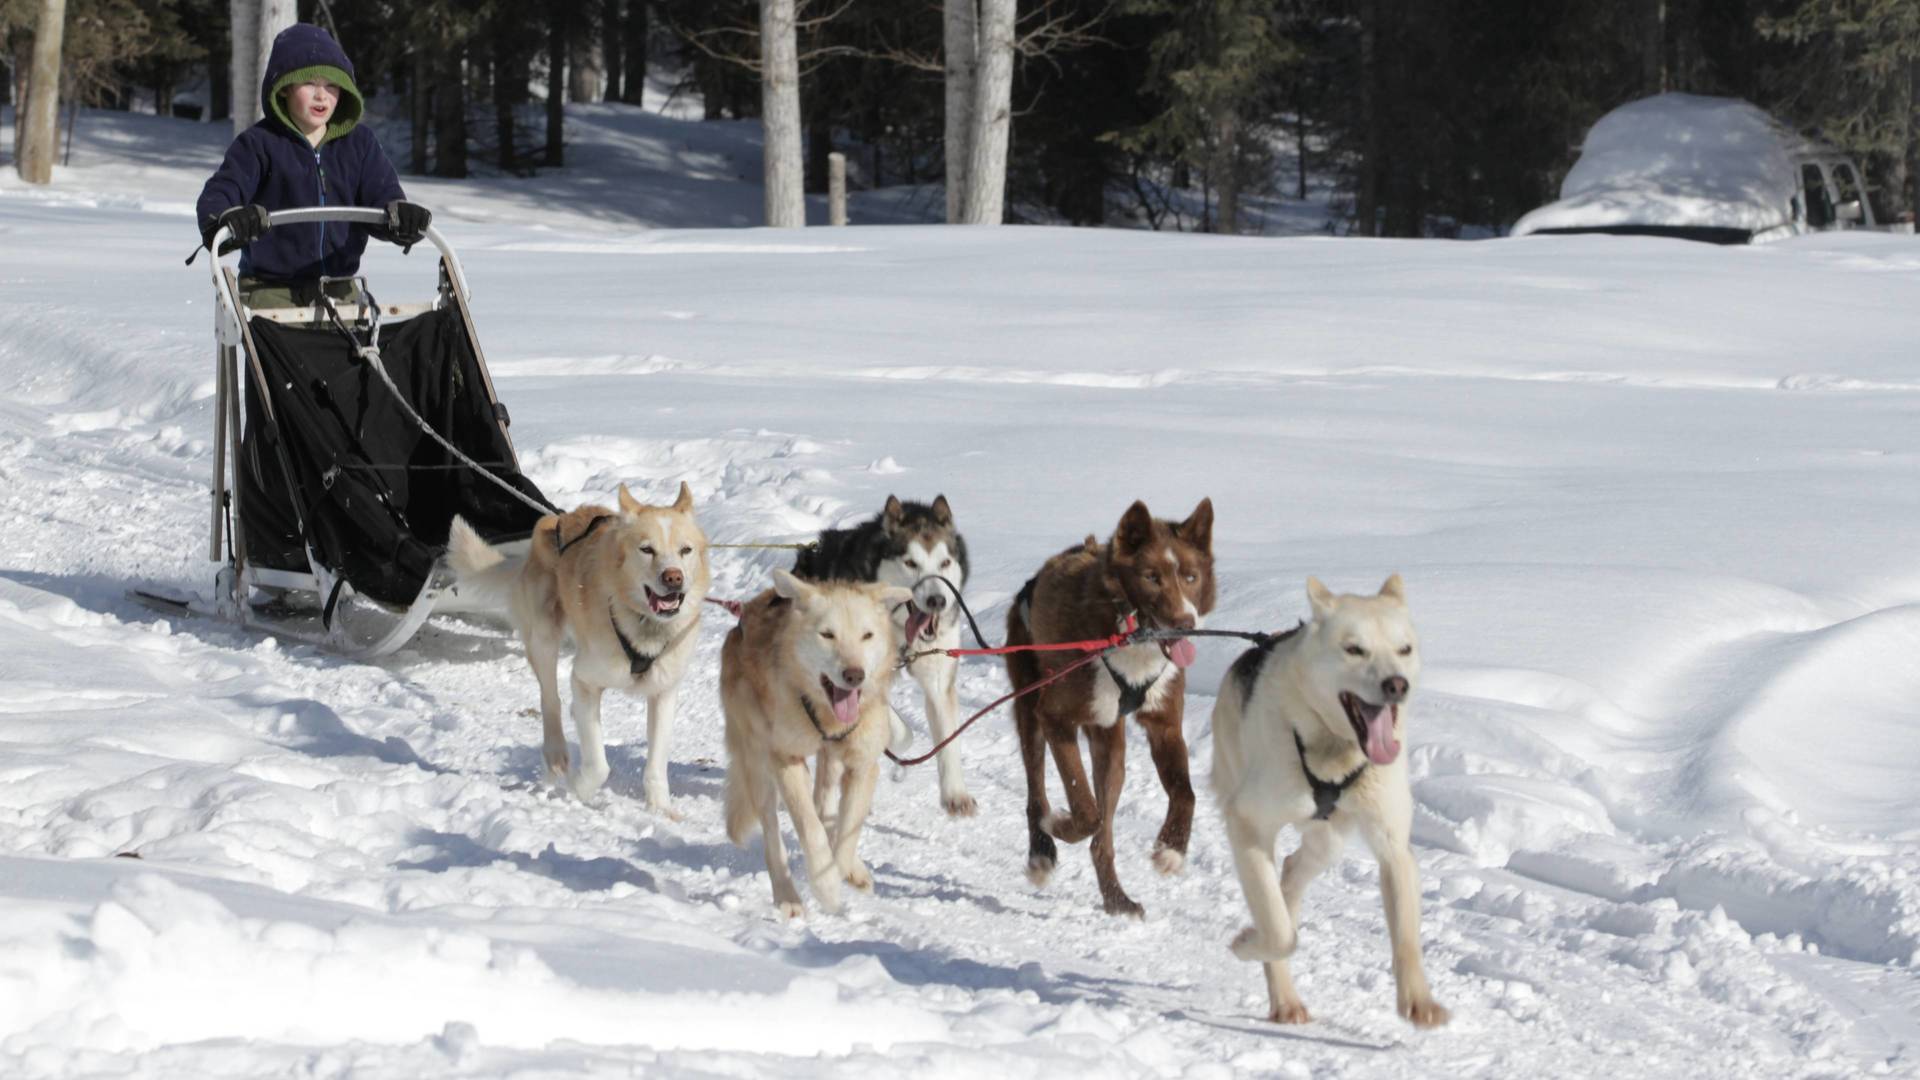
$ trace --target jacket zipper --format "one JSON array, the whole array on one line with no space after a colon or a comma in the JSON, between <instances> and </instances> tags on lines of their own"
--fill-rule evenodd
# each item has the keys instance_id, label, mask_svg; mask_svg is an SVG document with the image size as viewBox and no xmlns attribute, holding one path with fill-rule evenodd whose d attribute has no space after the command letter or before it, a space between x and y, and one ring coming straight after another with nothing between
<instances>
[{"instance_id":1,"label":"jacket zipper","mask_svg":"<svg viewBox=\"0 0 1920 1080\"><path fill-rule=\"evenodd\" d=\"M319 179L319 187L318 206L324 208L326 204L325 189L325 173L319 148L315 147L313 152ZM326 224L323 222L318 225L319 230L318 239L317 253L322 275L326 275L325 252L325 238Z\"/></svg>"}]
</instances>

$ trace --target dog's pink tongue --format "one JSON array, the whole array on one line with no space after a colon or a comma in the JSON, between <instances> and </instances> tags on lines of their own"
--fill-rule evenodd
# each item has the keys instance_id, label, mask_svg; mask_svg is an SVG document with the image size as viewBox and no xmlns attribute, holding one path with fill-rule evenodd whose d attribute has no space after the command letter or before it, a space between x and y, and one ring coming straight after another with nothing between
<instances>
[{"instance_id":1,"label":"dog's pink tongue","mask_svg":"<svg viewBox=\"0 0 1920 1080\"><path fill-rule=\"evenodd\" d=\"M918 641L923 632L932 621L931 616L914 606L910 605L905 628L906 641L910 643Z\"/></svg>"},{"instance_id":2,"label":"dog's pink tongue","mask_svg":"<svg viewBox=\"0 0 1920 1080\"><path fill-rule=\"evenodd\" d=\"M1387 704L1368 720L1365 753L1373 763L1384 766L1394 763L1402 747L1392 732L1397 715L1397 706Z\"/></svg>"},{"instance_id":3,"label":"dog's pink tongue","mask_svg":"<svg viewBox=\"0 0 1920 1080\"><path fill-rule=\"evenodd\" d=\"M1197 657L1197 649L1191 639L1185 638L1178 638L1170 641L1165 649L1166 656L1179 668L1184 669L1190 667L1195 661Z\"/></svg>"},{"instance_id":4,"label":"dog's pink tongue","mask_svg":"<svg viewBox=\"0 0 1920 1080\"><path fill-rule=\"evenodd\" d=\"M857 689L843 690L836 686L830 692L830 703L836 719L838 728L843 729L852 727L858 719L861 691Z\"/></svg>"}]
</instances>

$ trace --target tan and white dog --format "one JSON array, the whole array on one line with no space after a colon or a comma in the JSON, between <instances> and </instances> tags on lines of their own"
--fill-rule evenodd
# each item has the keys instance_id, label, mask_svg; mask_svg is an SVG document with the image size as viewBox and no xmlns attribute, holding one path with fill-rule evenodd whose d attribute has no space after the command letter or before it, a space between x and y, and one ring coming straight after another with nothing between
<instances>
[{"instance_id":1,"label":"tan and white dog","mask_svg":"<svg viewBox=\"0 0 1920 1080\"><path fill-rule=\"evenodd\" d=\"M525 558L506 558L456 516L449 536L449 559L459 590L505 607L522 640L539 685L544 757L549 780L587 799L603 785L609 773L603 742L600 708L603 692L612 688L645 696L648 704L648 754L642 780L648 807L672 815L668 778L669 751L678 689L694 651L702 606L711 582L707 538L693 516L693 493L683 482L672 506L643 506L621 484L617 510L591 505L538 521ZM570 639L576 648L571 671L571 711L580 749L579 769L569 777L569 753L560 718L558 668L561 645Z\"/></svg>"},{"instance_id":2,"label":"tan and white dog","mask_svg":"<svg viewBox=\"0 0 1920 1080\"><path fill-rule=\"evenodd\" d=\"M725 784L725 816L729 838L742 847L757 829L762 833L775 904L786 917L800 917L805 908L788 868L778 822L778 806L783 800L798 840L816 901L829 914L841 910L841 881L865 892L872 888L872 874L857 855L858 836L870 809L878 774L878 760L890 737L888 692L894 673L898 643L890 608L911 597L906 588L839 582L811 584L785 571L774 570L775 586L748 602L721 650L720 684L728 762ZM831 842L820 810L836 786L840 788ZM809 779L808 760L818 756L817 774Z\"/></svg>"},{"instance_id":3,"label":"tan and white dog","mask_svg":"<svg viewBox=\"0 0 1920 1080\"><path fill-rule=\"evenodd\" d=\"M1420 1027L1446 1024L1449 1011L1434 1001L1423 970L1419 934L1419 889L1410 843L1412 799L1402 747L1409 697L1420 670L1418 643L1397 573L1373 596L1335 595L1314 578L1306 583L1312 618L1300 627L1238 657L1222 682L1213 714L1213 783L1252 920L1230 945L1237 958L1264 963L1273 1021L1296 1024L1310 1019L1288 971L1305 887L1338 857L1346 836L1357 833L1378 859L1400 1015ZM1275 842L1283 826L1299 828L1302 844L1276 873Z\"/></svg>"}]
</instances>

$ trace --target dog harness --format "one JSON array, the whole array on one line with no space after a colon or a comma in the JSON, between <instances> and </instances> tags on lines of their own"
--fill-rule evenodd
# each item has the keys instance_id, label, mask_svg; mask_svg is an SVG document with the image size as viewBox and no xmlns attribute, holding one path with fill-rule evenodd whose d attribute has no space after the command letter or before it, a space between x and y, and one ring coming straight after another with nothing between
<instances>
[{"instance_id":1,"label":"dog harness","mask_svg":"<svg viewBox=\"0 0 1920 1080\"><path fill-rule=\"evenodd\" d=\"M1115 683L1119 693L1119 716L1124 719L1140 709L1152 687L1165 673L1165 667L1144 683L1135 684L1124 678L1102 654L1101 662Z\"/></svg>"},{"instance_id":2,"label":"dog harness","mask_svg":"<svg viewBox=\"0 0 1920 1080\"><path fill-rule=\"evenodd\" d=\"M843 730L837 735L829 734L820 722L810 700L806 695L802 693L800 701L809 720L823 739L829 742L838 742L844 740L859 726L857 722Z\"/></svg>"},{"instance_id":3,"label":"dog harness","mask_svg":"<svg viewBox=\"0 0 1920 1080\"><path fill-rule=\"evenodd\" d=\"M638 679L646 675L657 660L678 645L697 624L697 620L690 622L688 626L675 635L659 653L651 654L642 653L626 636L618 625L617 619L610 606L609 612L610 622L617 639L630 662L630 671L633 678Z\"/></svg>"},{"instance_id":4,"label":"dog harness","mask_svg":"<svg viewBox=\"0 0 1920 1080\"><path fill-rule=\"evenodd\" d=\"M1330 782L1317 777L1308 765L1304 743L1296 729L1294 736L1303 771L1312 788L1316 809L1313 820L1327 820L1334 811L1341 795L1359 778L1366 768L1365 761L1338 782Z\"/></svg>"}]
</instances>

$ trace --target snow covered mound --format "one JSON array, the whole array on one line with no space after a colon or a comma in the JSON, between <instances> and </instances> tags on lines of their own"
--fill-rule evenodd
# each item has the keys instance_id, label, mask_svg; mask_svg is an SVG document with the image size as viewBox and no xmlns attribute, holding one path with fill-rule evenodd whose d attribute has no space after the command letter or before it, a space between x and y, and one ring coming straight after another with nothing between
<instances>
[{"instance_id":1,"label":"snow covered mound","mask_svg":"<svg viewBox=\"0 0 1920 1080\"><path fill-rule=\"evenodd\" d=\"M1765 111L1738 99L1667 93L1628 103L1603 116L1589 131L1580 156L1562 184L1560 200L1524 215L1512 228L1515 236L1548 230L1591 229L1625 226L1735 229L1755 234L1790 227L1796 180L1786 148L1790 136Z\"/></svg>"}]
</instances>

